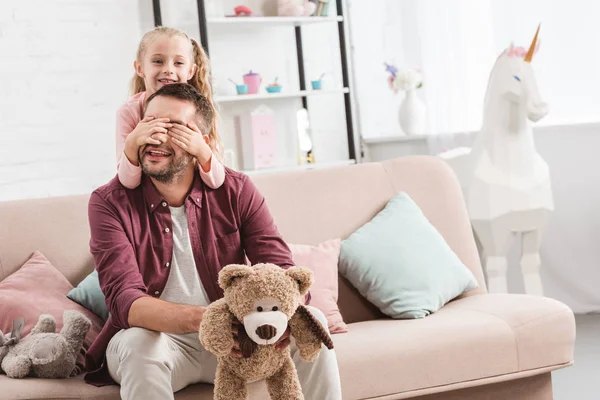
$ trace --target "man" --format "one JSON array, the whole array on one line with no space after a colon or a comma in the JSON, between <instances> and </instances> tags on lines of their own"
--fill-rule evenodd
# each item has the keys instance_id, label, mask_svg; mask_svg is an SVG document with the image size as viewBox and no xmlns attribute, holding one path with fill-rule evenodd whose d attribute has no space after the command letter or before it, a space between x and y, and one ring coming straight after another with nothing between
<instances>
[{"instance_id":1,"label":"man","mask_svg":"<svg viewBox=\"0 0 600 400\"><path fill-rule=\"evenodd\" d=\"M199 325L206 306L224 295L217 282L218 272L224 265L244 263L246 255L252 264L267 262L287 268L293 265L290 250L280 236L262 197L246 175L227 169L225 183L215 191L205 186L198 174L194 158L175 143L174 138L185 136L190 138L209 128L214 117L208 102L192 86L185 84L171 84L160 89L147 100L145 115L157 118L168 118L176 129L154 135L162 145L145 145L139 148L139 158L143 173L142 183L134 190L125 189L116 178L92 193L89 204L89 217L91 232L90 245L110 316L101 333L88 351L86 381L98 385L111 383L111 379L121 385L121 398L126 399L174 399L173 393L197 382L214 383L217 358L201 347L198 337ZM341 389L335 352L325 349L313 364L301 361L293 343L291 349L305 397L309 399L341 399ZM312 311L326 328L327 323L323 314L311 306ZM277 346L283 350L290 341L286 336ZM240 357L239 349L233 348L232 356Z\"/></svg>"}]
</instances>

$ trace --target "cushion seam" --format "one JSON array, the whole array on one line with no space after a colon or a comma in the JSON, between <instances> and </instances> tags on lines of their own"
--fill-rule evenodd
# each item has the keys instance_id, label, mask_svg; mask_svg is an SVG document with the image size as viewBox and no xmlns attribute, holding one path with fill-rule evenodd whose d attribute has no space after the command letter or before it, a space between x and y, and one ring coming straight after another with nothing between
<instances>
[{"instance_id":1,"label":"cushion seam","mask_svg":"<svg viewBox=\"0 0 600 400\"><path fill-rule=\"evenodd\" d=\"M517 372L521 372L521 363L520 356L518 339L515 333L515 329L503 318L497 315L485 311L474 309L458 307L465 310L477 312L485 314L491 316L500 320L509 328L512 334L516 353L517 357L517 368L518 368Z\"/></svg>"}]
</instances>

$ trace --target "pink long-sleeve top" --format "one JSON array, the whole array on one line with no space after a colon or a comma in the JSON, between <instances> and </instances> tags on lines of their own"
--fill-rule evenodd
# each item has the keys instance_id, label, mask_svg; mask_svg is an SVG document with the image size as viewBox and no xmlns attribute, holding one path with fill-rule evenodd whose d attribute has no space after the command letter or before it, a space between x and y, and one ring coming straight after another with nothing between
<instances>
[{"instance_id":1,"label":"pink long-sleeve top","mask_svg":"<svg viewBox=\"0 0 600 400\"><path fill-rule=\"evenodd\" d=\"M141 92L134 95L124 104L117 110L116 135L116 152L118 175L119 180L124 187L131 189L136 187L141 183L142 171L141 166L136 166L131 163L124 153L125 141L126 137L134 130L137 125L143 118L144 104L146 92ZM217 189L223 184L225 176L225 168L216 155L211 156L211 167L209 172L205 172L198 163L198 168L201 178L207 185L213 189Z\"/></svg>"}]
</instances>

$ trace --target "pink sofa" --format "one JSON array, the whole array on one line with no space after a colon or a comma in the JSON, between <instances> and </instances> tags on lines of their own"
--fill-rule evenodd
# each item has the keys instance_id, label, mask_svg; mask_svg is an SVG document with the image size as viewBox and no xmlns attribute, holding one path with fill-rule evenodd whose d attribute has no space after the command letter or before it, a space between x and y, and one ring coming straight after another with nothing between
<instances>
[{"instance_id":1,"label":"pink sofa","mask_svg":"<svg viewBox=\"0 0 600 400\"><path fill-rule=\"evenodd\" d=\"M481 288L450 303L437 312L421 320L393 320L385 317L361 296L341 276L339 307L349 329L348 333L333 336L339 362L344 398L348 400L361 399L552 399L551 372L572 364L575 335L574 315L566 305L552 299L508 294L487 294L481 267L458 183L449 168L435 157L408 157L379 163L370 163L332 169L254 176L254 180L265 197L283 236L290 243L316 244L331 238L344 238L372 218L398 190L406 191L417 203L462 260L475 273ZM36 250L41 250L75 286L93 269L88 245L89 231L86 214L88 197L84 195L0 203L0 281L13 272ZM98 388L85 384L80 376L64 380L12 380L0 374L0 399L119 399L118 386ZM212 385L194 385L176 393L176 399L212 399ZM251 384L252 399L265 398L263 383Z\"/></svg>"}]
</instances>

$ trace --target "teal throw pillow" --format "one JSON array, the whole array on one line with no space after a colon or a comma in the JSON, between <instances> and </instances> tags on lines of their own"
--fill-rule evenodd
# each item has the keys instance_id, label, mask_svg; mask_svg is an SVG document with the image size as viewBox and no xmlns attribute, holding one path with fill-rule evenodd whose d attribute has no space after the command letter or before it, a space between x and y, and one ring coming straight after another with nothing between
<instances>
[{"instance_id":1,"label":"teal throw pillow","mask_svg":"<svg viewBox=\"0 0 600 400\"><path fill-rule=\"evenodd\" d=\"M363 296L388 316L399 319L422 318L440 309L448 302L466 291L472 290L478 287L477 281L472 273L451 249L441 235L427 219L415 202L405 192L399 192L373 219L342 241L339 263L339 270Z\"/></svg>"},{"instance_id":2,"label":"teal throw pillow","mask_svg":"<svg viewBox=\"0 0 600 400\"><path fill-rule=\"evenodd\" d=\"M71 290L67 295L68 298L76 302L96 314L105 322L108 318L109 314L105 302L105 297L101 290L98 278L98 273L95 271L90 274L76 287Z\"/></svg>"}]
</instances>

